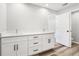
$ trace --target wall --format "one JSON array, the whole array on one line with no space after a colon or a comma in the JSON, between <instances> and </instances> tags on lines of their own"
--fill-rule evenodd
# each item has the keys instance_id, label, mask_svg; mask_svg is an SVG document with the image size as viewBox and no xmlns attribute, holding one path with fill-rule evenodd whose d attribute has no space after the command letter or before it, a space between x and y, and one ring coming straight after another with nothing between
<instances>
[{"instance_id":1,"label":"wall","mask_svg":"<svg viewBox=\"0 0 79 59\"><path fill-rule=\"evenodd\" d=\"M0 33L1 33L5 32L7 28L6 29L7 25L6 27L7 14L7 10L6 7L7 9L6 4L2 3L0 3Z\"/></svg>"},{"instance_id":2,"label":"wall","mask_svg":"<svg viewBox=\"0 0 79 59\"><path fill-rule=\"evenodd\" d=\"M56 28L56 15L54 14L49 14L48 17L48 31L51 32L55 32Z\"/></svg>"},{"instance_id":3,"label":"wall","mask_svg":"<svg viewBox=\"0 0 79 59\"><path fill-rule=\"evenodd\" d=\"M79 10L78 12L72 13L71 17L72 21L72 36L74 40L74 41L79 42Z\"/></svg>"},{"instance_id":4,"label":"wall","mask_svg":"<svg viewBox=\"0 0 79 59\"><path fill-rule=\"evenodd\" d=\"M27 4L18 4L14 3L16 4L9 4L7 5L8 9L8 17L7 21L8 31L9 32L15 33L17 29L19 32L27 32L25 33L34 32L39 32L46 31L46 32L50 30L49 28L48 30L48 14L51 14L47 9L39 7L33 6L35 5ZM52 20L54 19L53 17Z\"/></svg>"}]
</instances>

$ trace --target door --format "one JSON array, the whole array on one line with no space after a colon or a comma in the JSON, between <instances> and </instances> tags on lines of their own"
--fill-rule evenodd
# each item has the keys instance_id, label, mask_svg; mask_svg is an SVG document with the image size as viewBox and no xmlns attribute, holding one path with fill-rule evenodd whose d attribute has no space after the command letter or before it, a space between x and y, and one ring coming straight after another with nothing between
<instances>
[{"instance_id":1,"label":"door","mask_svg":"<svg viewBox=\"0 0 79 59\"><path fill-rule=\"evenodd\" d=\"M70 13L68 13L70 12L59 15L56 16L56 42L57 42L68 47L71 47L71 34L70 29L71 31L71 25L70 21L71 23L70 17Z\"/></svg>"},{"instance_id":2,"label":"door","mask_svg":"<svg viewBox=\"0 0 79 59\"><path fill-rule=\"evenodd\" d=\"M4 56L16 56L16 48L15 50L16 46L14 42L10 42L12 43L8 43L2 44L2 49L1 47L2 51L1 49L1 55Z\"/></svg>"},{"instance_id":3,"label":"door","mask_svg":"<svg viewBox=\"0 0 79 59\"><path fill-rule=\"evenodd\" d=\"M23 41L18 41L17 44L17 56L27 56L27 40L21 40Z\"/></svg>"}]
</instances>

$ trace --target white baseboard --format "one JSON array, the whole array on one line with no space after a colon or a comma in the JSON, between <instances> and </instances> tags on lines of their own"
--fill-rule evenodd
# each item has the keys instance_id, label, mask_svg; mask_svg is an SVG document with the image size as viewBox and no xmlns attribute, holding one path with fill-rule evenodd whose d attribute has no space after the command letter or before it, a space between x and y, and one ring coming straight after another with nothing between
<instances>
[{"instance_id":1,"label":"white baseboard","mask_svg":"<svg viewBox=\"0 0 79 59\"><path fill-rule=\"evenodd\" d=\"M73 41L71 42L74 43L79 44L79 42Z\"/></svg>"}]
</instances>

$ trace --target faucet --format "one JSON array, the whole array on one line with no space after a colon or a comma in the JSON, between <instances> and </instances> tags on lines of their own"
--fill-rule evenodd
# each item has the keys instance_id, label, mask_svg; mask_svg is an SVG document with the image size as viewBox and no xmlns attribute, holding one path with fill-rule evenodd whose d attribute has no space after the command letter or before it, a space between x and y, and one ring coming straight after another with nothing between
<instances>
[{"instance_id":1,"label":"faucet","mask_svg":"<svg viewBox=\"0 0 79 59\"><path fill-rule=\"evenodd\" d=\"M16 35L18 33L18 29L16 29Z\"/></svg>"}]
</instances>

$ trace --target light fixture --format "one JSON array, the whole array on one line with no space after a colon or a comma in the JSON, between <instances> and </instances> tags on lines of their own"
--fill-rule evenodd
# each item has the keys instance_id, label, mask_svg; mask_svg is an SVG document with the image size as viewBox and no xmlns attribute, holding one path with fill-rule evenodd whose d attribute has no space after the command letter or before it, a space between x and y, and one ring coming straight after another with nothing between
<instances>
[{"instance_id":1,"label":"light fixture","mask_svg":"<svg viewBox=\"0 0 79 59\"><path fill-rule=\"evenodd\" d=\"M45 6L48 6L48 4L45 4Z\"/></svg>"}]
</instances>

